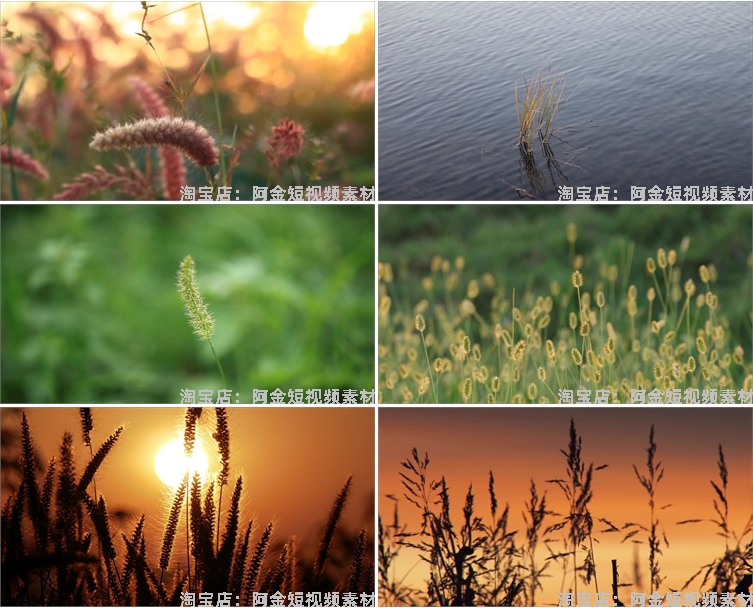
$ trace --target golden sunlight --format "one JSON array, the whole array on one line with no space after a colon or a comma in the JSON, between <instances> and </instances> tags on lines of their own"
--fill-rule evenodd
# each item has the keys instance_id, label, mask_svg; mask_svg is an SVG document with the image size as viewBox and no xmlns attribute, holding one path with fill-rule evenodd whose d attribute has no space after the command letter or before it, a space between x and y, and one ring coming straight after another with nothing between
<instances>
[{"instance_id":1,"label":"golden sunlight","mask_svg":"<svg viewBox=\"0 0 753 608\"><path fill-rule=\"evenodd\" d=\"M197 471L203 478L206 474L208 469L208 459L198 440L195 445L193 454L190 460L185 453L182 439L174 439L160 449L155 458L155 470L160 479L172 488L178 488L189 467L192 474Z\"/></svg>"},{"instance_id":2,"label":"golden sunlight","mask_svg":"<svg viewBox=\"0 0 753 608\"><path fill-rule=\"evenodd\" d=\"M355 2L351 3L337 2L318 2L309 8L304 29L304 33L308 41L314 46L324 48L341 46L351 34L356 34L360 32L368 16L373 10L373 4L366 2Z\"/></svg>"}]
</instances>

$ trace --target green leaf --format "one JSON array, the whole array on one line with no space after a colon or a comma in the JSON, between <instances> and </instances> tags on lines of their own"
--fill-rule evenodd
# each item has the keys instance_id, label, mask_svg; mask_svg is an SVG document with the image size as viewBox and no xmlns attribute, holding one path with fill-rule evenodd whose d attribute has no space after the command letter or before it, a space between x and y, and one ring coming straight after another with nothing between
<instances>
[{"instance_id":1,"label":"green leaf","mask_svg":"<svg viewBox=\"0 0 753 608\"><path fill-rule=\"evenodd\" d=\"M15 94L11 103L8 115L7 122L8 122L7 127L9 130L13 125L14 121L19 97L24 87L26 81L33 68L30 68L23 77Z\"/></svg>"}]
</instances>

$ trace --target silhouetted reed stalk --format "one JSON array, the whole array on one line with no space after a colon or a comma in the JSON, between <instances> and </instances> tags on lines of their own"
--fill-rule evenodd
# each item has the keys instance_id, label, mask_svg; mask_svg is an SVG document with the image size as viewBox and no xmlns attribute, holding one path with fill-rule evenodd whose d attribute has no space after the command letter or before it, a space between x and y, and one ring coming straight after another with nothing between
<instances>
[{"instance_id":1,"label":"silhouetted reed stalk","mask_svg":"<svg viewBox=\"0 0 753 608\"><path fill-rule=\"evenodd\" d=\"M566 551L554 557L565 557L565 565L563 571L563 586L567 568L567 558L572 555L573 563L573 580L575 598L577 597L578 579L578 569L585 572L582 580L589 585L593 577L597 594L598 584L593 549L593 520L588 506L592 498L592 478L594 470L602 470L609 465L602 465L594 469L592 462L587 468L581 457L582 437L578 436L573 419L570 420L570 440L568 446L568 451L560 450L567 460L567 480L563 479L547 480L547 483L555 483L561 488L569 503L569 513L562 521L547 528L546 533L562 529L567 526ZM590 541L588 548L583 547L586 552L582 566L578 566L577 550L586 540ZM608 531L616 531L614 527L605 520L601 520L610 525L613 529Z\"/></svg>"},{"instance_id":2,"label":"silhouetted reed stalk","mask_svg":"<svg viewBox=\"0 0 753 608\"><path fill-rule=\"evenodd\" d=\"M629 528L635 525L648 533L650 578L650 593L658 590L665 577L661 577L658 556L663 554L661 550L661 540L658 534L659 521L655 514L656 507L655 500L656 489L664 474L664 470L661 461L655 462L657 446L654 440L654 424L650 429L649 446L646 450L647 454L647 475L640 474L637 467L633 465L634 471L640 483L648 493L650 512L650 528L637 524L626 524L625 528ZM623 540L623 542L636 534L639 530L633 530ZM662 535L665 545L669 547L666 535ZM663 510L671 505L664 505L659 510Z\"/></svg>"},{"instance_id":3,"label":"silhouetted reed stalk","mask_svg":"<svg viewBox=\"0 0 753 608\"><path fill-rule=\"evenodd\" d=\"M732 589L745 591L745 582L750 586L751 575L753 574L753 541L749 540L744 544L743 537L749 537L753 532L753 515L748 519L739 538L729 525L729 507L727 495L728 471L721 443L718 448L719 459L717 465L719 472L720 483L718 485L714 480L710 481L716 496L713 500L713 507L718 519L694 519L679 521L678 525L703 522L707 521L712 523L721 531L717 533L725 539L725 550L722 556L703 566L683 585L682 589L687 589L691 582L703 573L703 578L700 585L701 590L713 576L714 584L711 590L721 593ZM735 545L730 548L730 539L735 540Z\"/></svg>"},{"instance_id":4,"label":"silhouetted reed stalk","mask_svg":"<svg viewBox=\"0 0 753 608\"><path fill-rule=\"evenodd\" d=\"M347 479L336 498L329 515L325 528L323 537L321 541L314 566L315 580L315 588L324 567L329 551L335 529L340 518L349 493L352 480L352 476Z\"/></svg>"}]
</instances>

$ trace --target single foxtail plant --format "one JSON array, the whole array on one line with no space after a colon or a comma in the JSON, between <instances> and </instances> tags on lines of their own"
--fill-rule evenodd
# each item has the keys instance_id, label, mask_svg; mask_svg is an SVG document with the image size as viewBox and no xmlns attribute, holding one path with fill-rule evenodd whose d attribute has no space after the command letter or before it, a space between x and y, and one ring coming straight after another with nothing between
<instances>
[{"instance_id":1,"label":"single foxtail plant","mask_svg":"<svg viewBox=\"0 0 753 608\"><path fill-rule=\"evenodd\" d=\"M196 279L195 262L191 256L187 255L179 266L178 277L178 289L185 306L185 310L195 334L203 340L207 340L217 363L225 388L227 388L227 383L224 372L210 337L214 334L214 321L205 303Z\"/></svg>"}]
</instances>

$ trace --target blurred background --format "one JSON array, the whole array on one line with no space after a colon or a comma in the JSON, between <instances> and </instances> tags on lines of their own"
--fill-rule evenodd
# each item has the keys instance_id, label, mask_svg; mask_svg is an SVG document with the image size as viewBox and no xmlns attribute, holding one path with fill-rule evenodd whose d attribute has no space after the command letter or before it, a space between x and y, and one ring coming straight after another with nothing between
<instances>
[{"instance_id":1,"label":"blurred background","mask_svg":"<svg viewBox=\"0 0 753 608\"><path fill-rule=\"evenodd\" d=\"M20 199L48 200L75 177L101 163L107 168L132 161L147 173L157 157L147 149L99 153L88 149L93 133L111 125L144 116L128 79L137 76L156 90L174 116L182 113L165 80L186 94L196 84L184 103L186 115L206 127L217 141L219 129L202 7L216 64L223 141L244 148L233 176L233 190L240 190L240 200L251 200L253 185L374 185L374 19L372 2L210 2L205 4L180 2L151 3L146 18L140 2L2 2L2 57L4 76L2 106L9 119L14 96L22 89L11 127L8 131L13 145L30 154L51 173L46 184L23 175L18 179ZM287 117L302 125L306 133L303 154L284 166L272 168L264 154L272 127ZM189 167L189 185L206 185L204 172ZM2 198L9 199L8 179L3 179Z\"/></svg>"},{"instance_id":2,"label":"blurred background","mask_svg":"<svg viewBox=\"0 0 753 608\"><path fill-rule=\"evenodd\" d=\"M477 279L481 289L480 295L474 302L482 317L487 317L493 292L481 278L487 272L510 294L515 287L519 298L528 293L545 296L550 294L552 280L564 290L568 288L573 267L567 235L567 225L573 222L578 230L573 252L583 257L581 269L588 289L605 276L608 266L615 265L619 268L617 287L623 293L629 284L635 284L645 304L645 292L654 284L644 265L648 256L656 260L658 248L676 249L681 266L683 281L691 277L701 292L706 290L698 275L698 266L714 264L718 275L711 288L719 297L719 310L728 320L733 343L742 345L748 357L751 341L751 256L753 252L753 213L750 206L739 205L439 205L401 206L379 205L379 261L392 264L396 284L390 294L395 305L414 304L428 295L421 280L430 273L431 260L437 254L453 262L461 255L464 262L458 295L463 298L468 280ZM682 255L681 246L685 237L689 238L687 252ZM631 241L634 245L632 263L628 266Z\"/></svg>"},{"instance_id":3,"label":"blurred background","mask_svg":"<svg viewBox=\"0 0 753 608\"><path fill-rule=\"evenodd\" d=\"M230 386L242 404L251 402L254 389L374 389L374 211L372 205L6 205L2 207L2 378L0 397L6 403L181 403L180 389L214 390L224 389L210 346L193 334L176 286L178 266L187 254L195 260L199 285L215 321L214 345Z\"/></svg>"}]
</instances>

